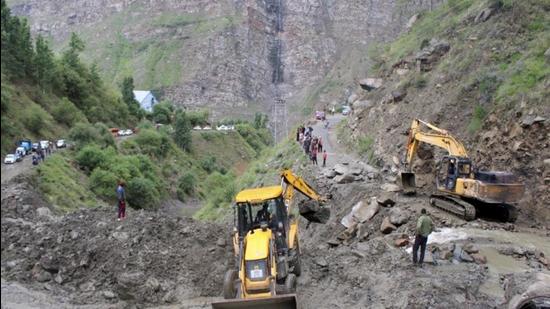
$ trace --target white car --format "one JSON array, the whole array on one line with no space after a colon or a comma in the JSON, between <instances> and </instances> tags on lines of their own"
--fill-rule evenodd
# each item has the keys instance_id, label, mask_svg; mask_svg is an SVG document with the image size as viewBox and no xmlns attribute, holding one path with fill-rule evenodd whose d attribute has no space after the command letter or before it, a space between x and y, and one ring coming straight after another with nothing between
<instances>
[{"instance_id":1,"label":"white car","mask_svg":"<svg viewBox=\"0 0 550 309\"><path fill-rule=\"evenodd\" d=\"M342 110L342 115L349 115L351 111L351 108L348 106L344 106Z\"/></svg>"},{"instance_id":2,"label":"white car","mask_svg":"<svg viewBox=\"0 0 550 309\"><path fill-rule=\"evenodd\" d=\"M41 148L44 149L48 148L49 146L49 141L45 140L43 140L39 142Z\"/></svg>"},{"instance_id":3,"label":"white car","mask_svg":"<svg viewBox=\"0 0 550 309\"><path fill-rule=\"evenodd\" d=\"M56 147L59 148L65 148L67 145L65 141L66 140L61 139L62 140L58 140L56 143Z\"/></svg>"},{"instance_id":4,"label":"white car","mask_svg":"<svg viewBox=\"0 0 550 309\"><path fill-rule=\"evenodd\" d=\"M4 163L7 164L12 164L16 163L17 159L17 156L14 154L7 154L4 160Z\"/></svg>"}]
</instances>

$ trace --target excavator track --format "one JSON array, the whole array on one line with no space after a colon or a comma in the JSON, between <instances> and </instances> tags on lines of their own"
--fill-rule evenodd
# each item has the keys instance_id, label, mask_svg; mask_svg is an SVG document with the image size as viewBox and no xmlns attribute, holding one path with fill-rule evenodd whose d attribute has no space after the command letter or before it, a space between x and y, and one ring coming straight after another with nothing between
<instances>
[{"instance_id":1,"label":"excavator track","mask_svg":"<svg viewBox=\"0 0 550 309\"><path fill-rule=\"evenodd\" d=\"M430 198L430 204L437 208L453 214L467 221L475 220L476 216L476 211L475 207L471 204L459 198L455 198L451 196L447 195L436 194L432 194Z\"/></svg>"}]
</instances>

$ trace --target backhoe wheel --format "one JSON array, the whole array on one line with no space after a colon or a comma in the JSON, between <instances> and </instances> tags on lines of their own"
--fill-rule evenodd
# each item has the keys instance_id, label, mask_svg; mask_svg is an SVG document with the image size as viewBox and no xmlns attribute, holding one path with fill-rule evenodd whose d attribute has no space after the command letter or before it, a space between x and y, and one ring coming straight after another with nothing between
<instances>
[{"instance_id":1,"label":"backhoe wheel","mask_svg":"<svg viewBox=\"0 0 550 309\"><path fill-rule=\"evenodd\" d=\"M224 299L232 299L237 298L237 290L238 292L237 286L236 288L237 282L238 274L236 270L232 269L233 270L228 270L225 274L223 285L223 293Z\"/></svg>"},{"instance_id":2,"label":"backhoe wheel","mask_svg":"<svg viewBox=\"0 0 550 309\"><path fill-rule=\"evenodd\" d=\"M287 294L291 294L296 292L296 290L297 278L295 274L291 273L287 275L284 285L285 285L285 293Z\"/></svg>"}]
</instances>

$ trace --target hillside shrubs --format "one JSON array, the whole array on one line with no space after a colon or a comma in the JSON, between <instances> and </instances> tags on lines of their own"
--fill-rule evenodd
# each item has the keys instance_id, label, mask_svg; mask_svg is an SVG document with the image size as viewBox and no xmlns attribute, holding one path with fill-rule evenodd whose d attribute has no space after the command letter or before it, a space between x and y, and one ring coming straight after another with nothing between
<instances>
[{"instance_id":1,"label":"hillside shrubs","mask_svg":"<svg viewBox=\"0 0 550 309\"><path fill-rule=\"evenodd\" d=\"M97 123L93 125L86 123L77 123L69 132L69 138L74 142L77 149L81 149L87 145L93 143L103 148L110 146L115 146L115 142L113 137L106 126L101 123Z\"/></svg>"},{"instance_id":2,"label":"hillside shrubs","mask_svg":"<svg viewBox=\"0 0 550 309\"><path fill-rule=\"evenodd\" d=\"M130 207L137 209L149 209L156 208L160 201L160 194L156 188L154 182L149 179L142 177L132 178L127 184L126 193L128 203Z\"/></svg>"}]
</instances>

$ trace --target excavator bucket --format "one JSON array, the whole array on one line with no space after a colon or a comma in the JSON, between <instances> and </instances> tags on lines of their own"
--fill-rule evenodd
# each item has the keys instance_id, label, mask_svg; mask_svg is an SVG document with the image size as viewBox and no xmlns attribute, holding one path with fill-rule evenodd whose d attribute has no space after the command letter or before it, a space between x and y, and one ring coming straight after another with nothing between
<instances>
[{"instance_id":1,"label":"excavator bucket","mask_svg":"<svg viewBox=\"0 0 550 309\"><path fill-rule=\"evenodd\" d=\"M411 172L401 172L401 181L404 194L411 195L416 193L416 187L415 174Z\"/></svg>"},{"instance_id":2,"label":"excavator bucket","mask_svg":"<svg viewBox=\"0 0 550 309\"><path fill-rule=\"evenodd\" d=\"M213 309L296 309L297 307L296 294L287 294L283 295L279 295L267 298L247 299L227 299L219 302L215 302L211 304Z\"/></svg>"}]
</instances>

